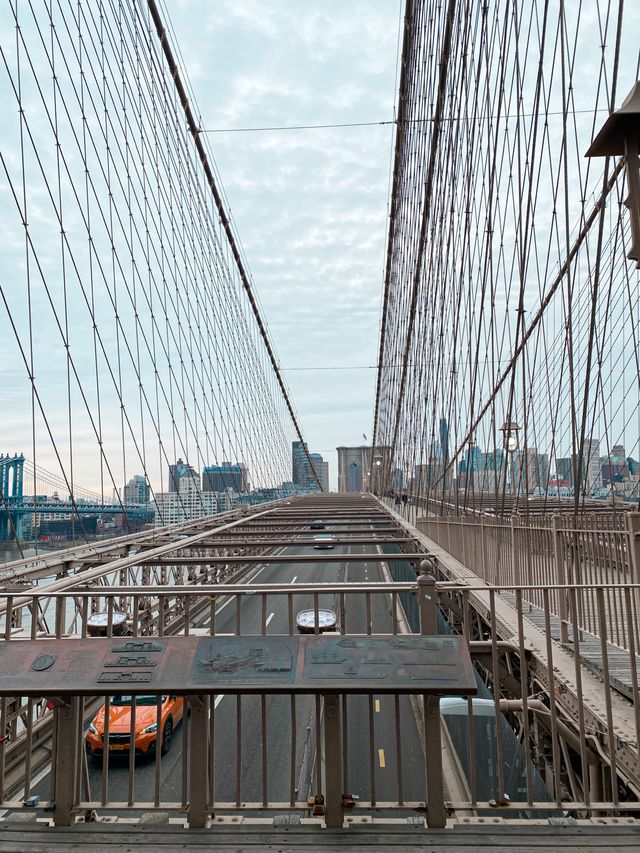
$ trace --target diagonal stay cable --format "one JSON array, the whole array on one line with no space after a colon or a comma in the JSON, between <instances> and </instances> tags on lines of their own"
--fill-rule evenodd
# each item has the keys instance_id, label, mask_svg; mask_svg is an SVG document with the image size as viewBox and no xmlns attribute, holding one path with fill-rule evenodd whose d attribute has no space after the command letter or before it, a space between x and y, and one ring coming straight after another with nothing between
<instances>
[{"instance_id":1,"label":"diagonal stay cable","mask_svg":"<svg viewBox=\"0 0 640 853\"><path fill-rule=\"evenodd\" d=\"M307 461L320 490L322 486L306 445L274 352L247 273L240 255L236 240L211 168L208 157L200 137L200 130L195 120L165 29L156 0L148 0L149 9L182 105L190 132L192 136L217 208L230 247L244 288L275 374L295 431L304 449Z\"/></svg>"}]
</instances>

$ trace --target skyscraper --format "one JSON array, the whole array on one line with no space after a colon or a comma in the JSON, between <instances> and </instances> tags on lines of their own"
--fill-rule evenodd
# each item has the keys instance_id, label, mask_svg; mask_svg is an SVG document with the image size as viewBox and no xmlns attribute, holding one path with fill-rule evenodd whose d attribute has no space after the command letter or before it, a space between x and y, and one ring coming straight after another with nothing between
<instances>
[{"instance_id":1,"label":"skyscraper","mask_svg":"<svg viewBox=\"0 0 640 853\"><path fill-rule=\"evenodd\" d=\"M539 453L535 447L527 447L512 453L512 489L515 493L530 494L537 490L546 492L548 487L549 471L548 455L544 453Z\"/></svg>"},{"instance_id":2,"label":"skyscraper","mask_svg":"<svg viewBox=\"0 0 640 853\"><path fill-rule=\"evenodd\" d=\"M294 484L301 485L306 485L308 478L308 464L307 455L308 451L306 443L295 440L292 444L292 480Z\"/></svg>"},{"instance_id":3,"label":"skyscraper","mask_svg":"<svg viewBox=\"0 0 640 853\"><path fill-rule=\"evenodd\" d=\"M200 477L193 467L179 458L174 465L169 465L169 492L176 492L180 491L180 480L186 478L192 480L197 483L198 488L200 488Z\"/></svg>"},{"instance_id":4,"label":"skyscraper","mask_svg":"<svg viewBox=\"0 0 640 853\"><path fill-rule=\"evenodd\" d=\"M601 487L602 483L600 472L599 439L585 439L583 452L581 460L578 456L573 457L576 461L576 468L579 472L580 482L580 493L589 496L592 492Z\"/></svg>"},{"instance_id":5,"label":"skyscraper","mask_svg":"<svg viewBox=\"0 0 640 853\"><path fill-rule=\"evenodd\" d=\"M323 456L319 453L311 453L310 457L313 467L322 487L323 491L328 491L328 463L324 461ZM311 470L309 470L308 485L312 487L316 485L315 479Z\"/></svg>"},{"instance_id":6,"label":"skyscraper","mask_svg":"<svg viewBox=\"0 0 640 853\"><path fill-rule=\"evenodd\" d=\"M144 504L148 503L150 496L150 488L144 475L134 475L124 487L123 492L123 500L125 505L138 504Z\"/></svg>"},{"instance_id":7,"label":"skyscraper","mask_svg":"<svg viewBox=\"0 0 640 853\"><path fill-rule=\"evenodd\" d=\"M249 492L249 479L247 467L242 463L237 463L234 465L224 460L220 465L215 465L207 466L203 469L202 478L202 492L223 492L229 490L236 492L240 494L245 494Z\"/></svg>"},{"instance_id":8,"label":"skyscraper","mask_svg":"<svg viewBox=\"0 0 640 853\"><path fill-rule=\"evenodd\" d=\"M320 453L308 453L307 443L295 441L292 444L292 481L294 485L305 489L318 490L321 486L323 490L328 490L328 467Z\"/></svg>"},{"instance_id":9,"label":"skyscraper","mask_svg":"<svg viewBox=\"0 0 640 853\"><path fill-rule=\"evenodd\" d=\"M571 487L573 484L573 462L571 457L556 458L556 469L557 479L567 482Z\"/></svg>"}]
</instances>

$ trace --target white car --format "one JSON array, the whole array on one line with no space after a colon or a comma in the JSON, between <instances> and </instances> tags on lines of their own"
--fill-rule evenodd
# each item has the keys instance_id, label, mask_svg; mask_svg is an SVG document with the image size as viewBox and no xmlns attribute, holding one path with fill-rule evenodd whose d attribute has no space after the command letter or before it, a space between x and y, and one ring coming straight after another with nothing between
<instances>
[{"instance_id":1,"label":"white car","mask_svg":"<svg viewBox=\"0 0 640 853\"><path fill-rule=\"evenodd\" d=\"M336 542L336 538L334 535L325 533L326 534L322 534L314 536L314 549L333 549Z\"/></svg>"}]
</instances>

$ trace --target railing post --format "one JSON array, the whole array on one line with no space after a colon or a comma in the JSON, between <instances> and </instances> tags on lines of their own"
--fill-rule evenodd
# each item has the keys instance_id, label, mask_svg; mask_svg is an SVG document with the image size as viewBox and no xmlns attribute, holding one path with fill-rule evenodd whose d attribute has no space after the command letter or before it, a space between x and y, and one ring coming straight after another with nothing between
<instances>
[{"instance_id":1,"label":"railing post","mask_svg":"<svg viewBox=\"0 0 640 853\"><path fill-rule=\"evenodd\" d=\"M510 517L511 547L511 555L512 569L513 585L519 585L521 580L519 571L517 550L516 541L516 534L515 519L512 513Z\"/></svg>"},{"instance_id":2,"label":"railing post","mask_svg":"<svg viewBox=\"0 0 640 853\"><path fill-rule=\"evenodd\" d=\"M54 756L55 772L55 784L53 818L55 826L69 827L72 823L78 765L78 755L79 745L78 741L80 697L73 697L56 708L56 751Z\"/></svg>"},{"instance_id":3,"label":"railing post","mask_svg":"<svg viewBox=\"0 0 640 853\"><path fill-rule=\"evenodd\" d=\"M324 735L324 782L325 804L325 821L327 827L343 827L342 788L342 764L341 717L339 695L331 694L324 697L324 723L323 727Z\"/></svg>"},{"instance_id":4,"label":"railing post","mask_svg":"<svg viewBox=\"0 0 640 853\"><path fill-rule=\"evenodd\" d=\"M437 603L436 582L433 576L426 574L421 574L417 579L419 603L420 625L421 635L428 636L437 634ZM420 569L424 572L432 568L429 561L425 560L420 565Z\"/></svg>"},{"instance_id":5,"label":"railing post","mask_svg":"<svg viewBox=\"0 0 640 853\"><path fill-rule=\"evenodd\" d=\"M444 789L442 763L441 722L438 696L424 696L424 717L426 779L427 801L427 826L431 828L444 828L446 824L446 815L444 799Z\"/></svg>"},{"instance_id":6,"label":"railing post","mask_svg":"<svg viewBox=\"0 0 640 853\"><path fill-rule=\"evenodd\" d=\"M631 574L631 582L634 584L640 584L640 513L636 512L625 513L625 523L628 540L629 563ZM636 588L633 592L633 598L635 605L636 633L635 635L637 639L640 631L640 589Z\"/></svg>"},{"instance_id":7,"label":"railing post","mask_svg":"<svg viewBox=\"0 0 640 853\"><path fill-rule=\"evenodd\" d=\"M631 582L635 584L640 583L640 513L636 512L629 512L624 514L626 531L628 539L629 562L631 578Z\"/></svg>"},{"instance_id":8,"label":"railing post","mask_svg":"<svg viewBox=\"0 0 640 853\"><path fill-rule=\"evenodd\" d=\"M203 696L188 696L185 701L185 714L188 706L191 711L189 722L190 733L189 764L189 800L187 814L189 828L206 828L208 819L207 802L209 787L208 780L209 762L208 712L208 703Z\"/></svg>"},{"instance_id":9,"label":"railing post","mask_svg":"<svg viewBox=\"0 0 640 853\"><path fill-rule=\"evenodd\" d=\"M558 585L563 586L567 583L566 578L563 543L563 535L560 529L561 517L557 514L553 514L552 521L553 542L555 566L555 581ZM568 641L567 600L567 595L565 589L558 589L558 615L560 622L560 642L565 645ZM572 629L575 631L576 626Z\"/></svg>"},{"instance_id":10,"label":"railing post","mask_svg":"<svg viewBox=\"0 0 640 853\"><path fill-rule=\"evenodd\" d=\"M486 552L485 531L485 527L483 518L481 516L480 521L481 556L481 570L482 574L481 576L483 580L487 581L486 562ZM499 580L496 575L495 581L498 585Z\"/></svg>"},{"instance_id":11,"label":"railing post","mask_svg":"<svg viewBox=\"0 0 640 853\"><path fill-rule=\"evenodd\" d=\"M462 559L461 561L464 566L471 569L477 574L474 566L471 566L467 558L466 539L466 533L464 524L460 521L458 521L459 551L462 555Z\"/></svg>"}]
</instances>

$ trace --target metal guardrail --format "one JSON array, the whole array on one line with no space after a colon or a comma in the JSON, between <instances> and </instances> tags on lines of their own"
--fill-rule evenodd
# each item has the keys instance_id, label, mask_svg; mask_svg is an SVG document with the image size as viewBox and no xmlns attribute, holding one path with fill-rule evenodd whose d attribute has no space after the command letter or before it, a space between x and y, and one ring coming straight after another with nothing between
<instances>
[{"instance_id":1,"label":"metal guardrail","mask_svg":"<svg viewBox=\"0 0 640 853\"><path fill-rule=\"evenodd\" d=\"M568 642L572 630L583 631L599 637L605 634L608 640L629 651L631 640L637 650L640 646L639 621L640 597L634 593L628 608L620 585L640 583L640 513L626 513L619 528L569 526L566 517L555 515L546 524L543 518L536 524L513 516L508 519L419 518L416 526L480 578L493 585L527 585L531 591L529 601L539 608L544 607L543 590L566 584L585 585L585 593L578 598L575 618L571 617L566 596L558 592L551 592L551 611L561 620L562 642ZM606 587L603 604L599 602L596 591Z\"/></svg>"},{"instance_id":2,"label":"metal guardrail","mask_svg":"<svg viewBox=\"0 0 640 853\"><path fill-rule=\"evenodd\" d=\"M141 764L129 750L125 765L106 760L96 767L85 761L84 740L93 712L82 697L59 698L54 710L53 771L44 781L27 771L19 795L2 788L1 808L22 808L24 799L38 793L41 808L51 808L58 825L89 812L123 815L158 809L185 815L192 825L231 814L259 814L287 810L320 814L332 801L332 821L347 821L360 814L427 813L424 738L438 726L432 705L400 695L339 696L328 705L320 692L312 697L239 694L234 697L188 698L192 718L185 717L180 735L181 749ZM508 816L544 814L636 814L640 809L637 773L632 773L632 758L637 764L640 733L640 703L635 646L616 659L606 636L598 638L600 657L591 667L583 645L591 640L577 629L571 656L553 636L559 630L551 604L555 596L565 595L571 615L579 613L580 603L593 595L601 617L610 591L622 597L632 630L637 585L490 588L469 584L437 583L441 616L468 641L484 697L463 696L441 701L440 710L467 786L463 797L453 800L441 784L436 806L431 785L431 823L442 821L443 810L482 813L487 809ZM423 633L434 633L436 593L425 576L415 582L384 584L274 584L172 589L153 587L144 592L161 610L164 597L182 600L183 621L171 635L293 635L298 607L336 605L339 629L344 636L397 636L407 629L401 596L418 596ZM621 671L622 660L628 668L630 700L605 689L599 691L600 712L592 710L593 686ZM115 614L122 593L138 601L143 596L135 589L99 589L97 604ZM0 729L8 738L0 743L0 769L4 770L13 738L7 728L11 699L0 698ZM65 611L65 599L72 596L84 602L79 611L89 616L97 590L54 593L57 614ZM528 651L537 630L547 659L544 673ZM517 631L505 640L500 611L507 608L517 615ZM27 749L33 730L34 699L27 700L23 735ZM563 680L567 657L573 661L571 696ZM216 596L199 616L193 602L206 595ZM30 646L7 627L4 642ZM129 631L142 639L141 622L131 616ZM55 630L52 643L65 643L62 630ZM133 713L128 744L137 735ZM543 603L539 609L527 601L535 594ZM340 731L342 750L335 751L335 732ZM275 779L271 762L276 755L279 770ZM76 635L87 636L86 619ZM253 620L253 630L245 630L245 619ZM486 603L483 620L478 596Z\"/></svg>"}]
</instances>

